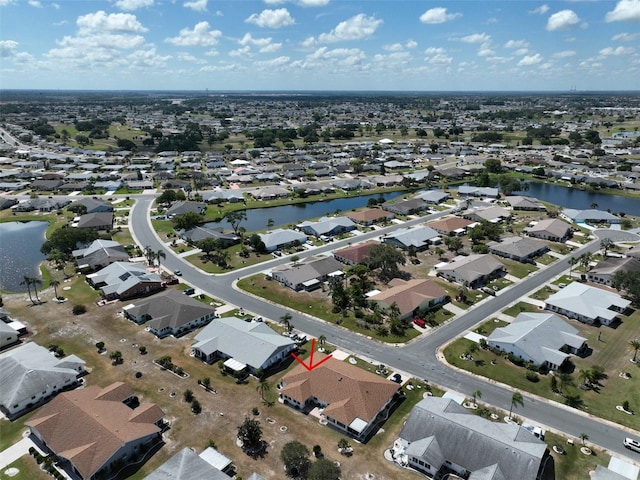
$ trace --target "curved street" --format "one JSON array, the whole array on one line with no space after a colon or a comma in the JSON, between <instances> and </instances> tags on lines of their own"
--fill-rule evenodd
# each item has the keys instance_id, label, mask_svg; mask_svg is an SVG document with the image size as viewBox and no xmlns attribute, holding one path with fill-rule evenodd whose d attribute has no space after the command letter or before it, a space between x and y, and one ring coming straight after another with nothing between
<instances>
[{"instance_id":1,"label":"curved street","mask_svg":"<svg viewBox=\"0 0 640 480\"><path fill-rule=\"evenodd\" d=\"M335 325L253 296L234 288L234 281L288 262L288 258L276 258L267 262L220 275L207 274L175 255L160 239L151 226L149 211L156 195L135 195L137 200L130 213L129 224L134 240L143 248L148 245L154 250L163 249L167 254L162 266L170 271L180 269L186 282L215 298L270 319L277 319L289 312L296 329L315 337L324 335L329 343L363 358L374 359L390 367L426 380L430 383L470 396L477 390L481 390L483 402L508 411L514 389L450 367L436 358L440 347L529 293L569 269L568 257L560 260L515 284L495 297L489 297L453 320L403 346L388 345ZM589 436L589 442L640 463L640 455L625 449L621 441L631 433L638 437L637 432L554 402L522 392L525 406L518 407L513 413L534 423L577 438L584 432ZM298 254L302 258L343 247L355 240L351 239L338 241ZM379 236L399 227L396 225L366 233L356 238L360 241ZM446 211L405 222L402 227L420 223L451 213ZM599 241L594 241L573 253L577 255L587 251L594 252L599 249Z\"/></svg>"}]
</instances>

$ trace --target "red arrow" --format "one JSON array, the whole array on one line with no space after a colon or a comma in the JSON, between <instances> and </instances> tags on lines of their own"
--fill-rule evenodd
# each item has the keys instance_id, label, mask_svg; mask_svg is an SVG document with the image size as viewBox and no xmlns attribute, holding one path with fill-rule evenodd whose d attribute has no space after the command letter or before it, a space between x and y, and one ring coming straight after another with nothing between
<instances>
[{"instance_id":1,"label":"red arrow","mask_svg":"<svg viewBox=\"0 0 640 480\"><path fill-rule=\"evenodd\" d=\"M313 359L315 348L315 344L316 340L313 337L311 345L311 352L308 365L300 358L296 354L292 352L291 355L302 365L309 371L310 371L317 367L328 360L332 357L332 354L328 355L316 364L313 363Z\"/></svg>"}]
</instances>

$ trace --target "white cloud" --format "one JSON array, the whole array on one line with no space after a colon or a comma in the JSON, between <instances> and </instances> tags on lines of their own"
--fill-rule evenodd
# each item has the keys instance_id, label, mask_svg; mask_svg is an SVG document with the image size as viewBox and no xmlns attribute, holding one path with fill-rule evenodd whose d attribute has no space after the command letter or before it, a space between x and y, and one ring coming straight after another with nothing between
<instances>
[{"instance_id":1,"label":"white cloud","mask_svg":"<svg viewBox=\"0 0 640 480\"><path fill-rule=\"evenodd\" d=\"M12 4L15 3L15 0L0 0L0 6L7 6Z\"/></svg>"},{"instance_id":2,"label":"white cloud","mask_svg":"<svg viewBox=\"0 0 640 480\"><path fill-rule=\"evenodd\" d=\"M278 70L282 69L282 67L287 65L290 61L290 57L286 56L281 56L274 59L267 60L261 61L255 61L254 64L255 68L270 70Z\"/></svg>"},{"instance_id":3,"label":"white cloud","mask_svg":"<svg viewBox=\"0 0 640 480\"><path fill-rule=\"evenodd\" d=\"M521 48L516 50L512 53L517 56L521 56L526 55L529 51L529 49L527 48Z\"/></svg>"},{"instance_id":4,"label":"white cloud","mask_svg":"<svg viewBox=\"0 0 640 480\"><path fill-rule=\"evenodd\" d=\"M192 9L193 11L202 12L206 12L207 8L208 0L192 0L194 1L189 1L184 3L183 6L186 8Z\"/></svg>"},{"instance_id":5,"label":"white cloud","mask_svg":"<svg viewBox=\"0 0 640 480\"><path fill-rule=\"evenodd\" d=\"M542 15L548 12L550 8L548 5L544 4L540 6L533 10L529 11L530 14L537 14Z\"/></svg>"},{"instance_id":6,"label":"white cloud","mask_svg":"<svg viewBox=\"0 0 640 480\"><path fill-rule=\"evenodd\" d=\"M251 52L250 46L247 45L243 47L229 52L229 56L233 57L250 58L252 57Z\"/></svg>"},{"instance_id":7,"label":"white cloud","mask_svg":"<svg viewBox=\"0 0 640 480\"><path fill-rule=\"evenodd\" d=\"M142 47L145 42L144 37L137 35L130 35L105 33L103 34L96 34L89 36L66 36L57 42L59 46L72 50L77 50L81 55L83 51L97 50L102 49L109 51L121 49L133 49Z\"/></svg>"},{"instance_id":8,"label":"white cloud","mask_svg":"<svg viewBox=\"0 0 640 480\"><path fill-rule=\"evenodd\" d=\"M238 41L242 45L253 45L263 47L271 43L271 37L259 39L254 39L250 33L246 33L242 39Z\"/></svg>"},{"instance_id":9,"label":"white cloud","mask_svg":"<svg viewBox=\"0 0 640 480\"><path fill-rule=\"evenodd\" d=\"M367 56L358 48L347 49L347 48L328 49L328 47L321 47L312 53L306 56L304 61L300 62L293 62L295 65L305 69L315 68L334 69L340 67L359 65Z\"/></svg>"},{"instance_id":10,"label":"white cloud","mask_svg":"<svg viewBox=\"0 0 640 480\"><path fill-rule=\"evenodd\" d=\"M307 38L301 42L301 45L305 48L313 48L317 46L317 42L315 38L312 36Z\"/></svg>"},{"instance_id":11,"label":"white cloud","mask_svg":"<svg viewBox=\"0 0 640 480\"><path fill-rule=\"evenodd\" d=\"M577 52L572 50L565 50L563 51L557 52L552 55L553 58L566 58L574 56L578 53Z\"/></svg>"},{"instance_id":12,"label":"white cloud","mask_svg":"<svg viewBox=\"0 0 640 480\"><path fill-rule=\"evenodd\" d=\"M279 28L294 24L295 21L286 8L276 9L277 10L265 9L259 14L253 14L244 21L265 28Z\"/></svg>"},{"instance_id":13,"label":"white cloud","mask_svg":"<svg viewBox=\"0 0 640 480\"><path fill-rule=\"evenodd\" d=\"M427 55L441 55L447 52L444 48L436 47L430 47L426 49L424 53Z\"/></svg>"},{"instance_id":14,"label":"white cloud","mask_svg":"<svg viewBox=\"0 0 640 480\"><path fill-rule=\"evenodd\" d=\"M621 21L636 22L640 22L640 0L620 0L616 5L613 11L608 12L605 17L605 22Z\"/></svg>"},{"instance_id":15,"label":"white cloud","mask_svg":"<svg viewBox=\"0 0 640 480\"><path fill-rule=\"evenodd\" d=\"M633 47L625 47L619 46L615 48L611 47L604 48L599 51L600 55L606 56L610 56L631 55L636 51Z\"/></svg>"},{"instance_id":16,"label":"white cloud","mask_svg":"<svg viewBox=\"0 0 640 480\"><path fill-rule=\"evenodd\" d=\"M42 3L38 0L28 0L28 4L33 7L38 8L42 8Z\"/></svg>"},{"instance_id":17,"label":"white cloud","mask_svg":"<svg viewBox=\"0 0 640 480\"><path fill-rule=\"evenodd\" d=\"M622 33L615 35L612 37L612 41L630 42L635 40L640 39L640 33L636 33L632 34L628 33Z\"/></svg>"},{"instance_id":18,"label":"white cloud","mask_svg":"<svg viewBox=\"0 0 640 480\"><path fill-rule=\"evenodd\" d=\"M196 24L193 29L185 28L181 30L178 36L165 39L166 42L181 46L212 46L218 44L218 39L222 34L222 32L218 30L210 30L209 22L203 21Z\"/></svg>"},{"instance_id":19,"label":"white cloud","mask_svg":"<svg viewBox=\"0 0 640 480\"><path fill-rule=\"evenodd\" d=\"M261 53L273 53L280 50L282 47L282 43L271 43L269 44L264 46L259 49L260 54Z\"/></svg>"},{"instance_id":20,"label":"white cloud","mask_svg":"<svg viewBox=\"0 0 640 480\"><path fill-rule=\"evenodd\" d=\"M562 10L553 14L548 18L546 29L549 31L554 31L565 30L575 26L581 21L578 16L573 10Z\"/></svg>"},{"instance_id":21,"label":"white cloud","mask_svg":"<svg viewBox=\"0 0 640 480\"><path fill-rule=\"evenodd\" d=\"M143 26L137 19L135 15L122 13L107 14L102 10L97 12L78 17L77 22L81 35L86 34L90 34L95 31L138 33L147 32L148 29Z\"/></svg>"},{"instance_id":22,"label":"white cloud","mask_svg":"<svg viewBox=\"0 0 640 480\"><path fill-rule=\"evenodd\" d=\"M495 51L488 47L488 45L484 45L478 50L477 55L481 57L486 57L493 56L495 55Z\"/></svg>"},{"instance_id":23,"label":"white cloud","mask_svg":"<svg viewBox=\"0 0 640 480\"><path fill-rule=\"evenodd\" d=\"M479 34L473 34L463 37L462 36L459 40L465 43L469 43L473 44L478 43L485 43L490 41L491 40L491 36L486 34L487 33L481 33Z\"/></svg>"},{"instance_id":24,"label":"white cloud","mask_svg":"<svg viewBox=\"0 0 640 480\"><path fill-rule=\"evenodd\" d=\"M509 40L504 44L504 48L514 49L515 48L526 48L529 46L529 42L528 42L524 40Z\"/></svg>"},{"instance_id":25,"label":"white cloud","mask_svg":"<svg viewBox=\"0 0 640 480\"><path fill-rule=\"evenodd\" d=\"M13 56L16 54L19 43L15 41L11 40L0 40L0 58L8 58Z\"/></svg>"},{"instance_id":26,"label":"white cloud","mask_svg":"<svg viewBox=\"0 0 640 480\"><path fill-rule=\"evenodd\" d=\"M427 63L438 65L448 65L452 63L453 58L445 55L439 54L432 57L426 59Z\"/></svg>"},{"instance_id":27,"label":"white cloud","mask_svg":"<svg viewBox=\"0 0 640 480\"><path fill-rule=\"evenodd\" d=\"M381 48L386 51L393 52L403 51L404 47L401 43L393 43L395 44L385 45Z\"/></svg>"},{"instance_id":28,"label":"white cloud","mask_svg":"<svg viewBox=\"0 0 640 480\"><path fill-rule=\"evenodd\" d=\"M373 35L378 27L383 23L383 20L363 14L359 14L351 18L339 23L330 33L322 33L318 38L321 43L332 43L342 41L357 40L367 38Z\"/></svg>"},{"instance_id":29,"label":"white cloud","mask_svg":"<svg viewBox=\"0 0 640 480\"><path fill-rule=\"evenodd\" d=\"M207 62L191 54L185 52L181 52L176 56L178 60L199 64L206 64Z\"/></svg>"},{"instance_id":30,"label":"white cloud","mask_svg":"<svg viewBox=\"0 0 640 480\"><path fill-rule=\"evenodd\" d=\"M130 54L126 57L127 61L126 63L128 67L142 68L147 69L153 67L161 67L165 66L167 61L172 58L169 56L162 56L157 53L155 47L150 49L138 50Z\"/></svg>"},{"instance_id":31,"label":"white cloud","mask_svg":"<svg viewBox=\"0 0 640 480\"><path fill-rule=\"evenodd\" d=\"M155 0L118 0L115 2L115 6L122 10L129 11L133 11L140 8L148 7L153 6Z\"/></svg>"},{"instance_id":32,"label":"white cloud","mask_svg":"<svg viewBox=\"0 0 640 480\"><path fill-rule=\"evenodd\" d=\"M428 10L423 13L419 18L422 23L427 24L439 24L447 22L455 19L463 15L460 13L447 13L447 9L442 7L437 7Z\"/></svg>"},{"instance_id":33,"label":"white cloud","mask_svg":"<svg viewBox=\"0 0 640 480\"><path fill-rule=\"evenodd\" d=\"M530 66L538 64L542 62L543 58L540 54L537 54L533 55L529 55L524 57L518 62L518 66Z\"/></svg>"},{"instance_id":34,"label":"white cloud","mask_svg":"<svg viewBox=\"0 0 640 480\"><path fill-rule=\"evenodd\" d=\"M415 41L410 39L410 40L407 41L405 45L407 49L413 49L417 47L418 45L419 44Z\"/></svg>"},{"instance_id":35,"label":"white cloud","mask_svg":"<svg viewBox=\"0 0 640 480\"><path fill-rule=\"evenodd\" d=\"M54 3L51 4L51 5L54 9L58 10L62 7L59 4L54 2Z\"/></svg>"}]
</instances>

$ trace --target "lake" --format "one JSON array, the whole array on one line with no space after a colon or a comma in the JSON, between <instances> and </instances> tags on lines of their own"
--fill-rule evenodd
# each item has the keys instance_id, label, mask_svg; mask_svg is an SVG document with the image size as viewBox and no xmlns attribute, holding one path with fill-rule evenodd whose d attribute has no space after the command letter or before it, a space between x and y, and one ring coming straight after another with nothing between
<instances>
[{"instance_id":1,"label":"lake","mask_svg":"<svg viewBox=\"0 0 640 480\"><path fill-rule=\"evenodd\" d=\"M516 192L520 194L537 198L544 201L566 208L581 209L587 209L591 208L592 204L597 204L600 210L609 210L615 214L622 212L628 215L640 216L640 199L605 194L595 191L582 190L579 188L571 188L559 185L536 182L528 182L529 189L525 192Z\"/></svg>"},{"instance_id":2,"label":"lake","mask_svg":"<svg viewBox=\"0 0 640 480\"><path fill-rule=\"evenodd\" d=\"M26 285L20 285L24 276L42 279L39 267L45 256L39 251L45 240L45 233L49 222L39 221L31 221L29 222L14 222L0 223L0 289L15 292L27 291Z\"/></svg>"},{"instance_id":3,"label":"lake","mask_svg":"<svg viewBox=\"0 0 640 480\"><path fill-rule=\"evenodd\" d=\"M382 197L388 201L403 195L405 191L398 191L382 194L362 195L362 196L342 198L324 201L285 205L267 208L246 210L247 219L239 225L250 232L266 230L268 220L272 219L274 223L273 228L299 223L303 221L334 213L338 210L345 212L366 206L369 199ZM220 222L209 222L203 226L211 228L222 227L226 230L231 230L231 225L224 219Z\"/></svg>"}]
</instances>

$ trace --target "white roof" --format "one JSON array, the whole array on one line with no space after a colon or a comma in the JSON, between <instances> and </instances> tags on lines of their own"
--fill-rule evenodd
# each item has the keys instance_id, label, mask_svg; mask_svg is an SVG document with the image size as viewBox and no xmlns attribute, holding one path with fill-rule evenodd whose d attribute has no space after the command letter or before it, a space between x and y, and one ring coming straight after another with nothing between
<instances>
[{"instance_id":1,"label":"white roof","mask_svg":"<svg viewBox=\"0 0 640 480\"><path fill-rule=\"evenodd\" d=\"M245 369L247 365L232 358L230 358L225 361L223 365L226 367L231 369L235 371L241 371Z\"/></svg>"},{"instance_id":2,"label":"white roof","mask_svg":"<svg viewBox=\"0 0 640 480\"><path fill-rule=\"evenodd\" d=\"M212 447L208 447L198 456L217 469L221 471L228 467L232 462L230 459Z\"/></svg>"},{"instance_id":3,"label":"white roof","mask_svg":"<svg viewBox=\"0 0 640 480\"><path fill-rule=\"evenodd\" d=\"M609 309L613 305L621 309L627 308L631 302L624 299L618 294L587 285L577 282L573 282L546 300L547 304L572 312L585 317L595 319L599 317L609 320L613 320L618 313Z\"/></svg>"}]
</instances>

